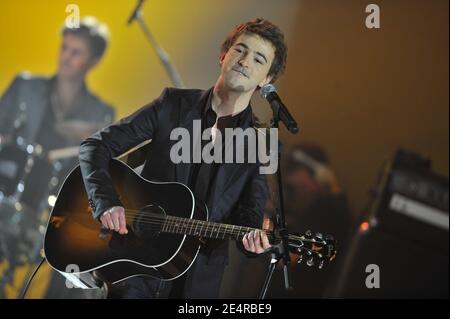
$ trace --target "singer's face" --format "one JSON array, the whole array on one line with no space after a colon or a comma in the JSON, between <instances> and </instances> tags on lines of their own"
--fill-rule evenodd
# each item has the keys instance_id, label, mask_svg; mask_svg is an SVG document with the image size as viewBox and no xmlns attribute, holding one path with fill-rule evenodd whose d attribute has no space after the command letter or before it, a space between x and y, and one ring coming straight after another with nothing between
<instances>
[{"instance_id":1,"label":"singer's face","mask_svg":"<svg viewBox=\"0 0 450 319\"><path fill-rule=\"evenodd\" d=\"M237 38L235 42L225 54L221 56L220 60L221 66L221 75L226 86L231 90L241 92L245 92L254 91L258 86L262 86L270 82L272 77L267 75L270 69L275 55L275 49L272 44L268 41L255 34L243 34Z\"/></svg>"},{"instance_id":2,"label":"singer's face","mask_svg":"<svg viewBox=\"0 0 450 319\"><path fill-rule=\"evenodd\" d=\"M98 59L92 56L91 50L88 41L82 37L69 33L64 36L62 45L59 54L58 76L69 79L83 78L90 69L97 63Z\"/></svg>"}]
</instances>

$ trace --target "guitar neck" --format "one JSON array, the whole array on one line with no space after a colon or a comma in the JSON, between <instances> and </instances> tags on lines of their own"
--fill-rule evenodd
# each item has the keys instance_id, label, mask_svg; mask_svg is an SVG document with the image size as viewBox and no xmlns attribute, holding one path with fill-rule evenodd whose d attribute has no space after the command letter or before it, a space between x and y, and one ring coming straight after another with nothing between
<instances>
[{"instance_id":1,"label":"guitar neck","mask_svg":"<svg viewBox=\"0 0 450 319\"><path fill-rule=\"evenodd\" d=\"M248 227L219 223L208 221L190 219L171 216L166 216L161 231L167 233L183 234L198 237L216 239L231 239L241 241L244 235L254 230L259 230L261 229ZM271 241L273 235L272 231L265 231Z\"/></svg>"}]
</instances>

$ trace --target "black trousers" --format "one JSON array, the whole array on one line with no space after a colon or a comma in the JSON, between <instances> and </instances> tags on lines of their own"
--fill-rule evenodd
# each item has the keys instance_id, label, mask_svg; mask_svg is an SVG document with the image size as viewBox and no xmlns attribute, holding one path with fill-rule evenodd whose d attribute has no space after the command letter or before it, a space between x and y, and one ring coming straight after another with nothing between
<instances>
[{"instance_id":1,"label":"black trousers","mask_svg":"<svg viewBox=\"0 0 450 319\"><path fill-rule=\"evenodd\" d=\"M108 295L108 298L117 299L165 299L169 298L184 299L215 299L219 298L221 282L224 270L226 265L223 261L210 263L210 258L200 253L191 267L185 274L174 280L170 281L166 281L156 278L140 276L132 277L117 284L113 285Z\"/></svg>"},{"instance_id":2,"label":"black trousers","mask_svg":"<svg viewBox=\"0 0 450 319\"><path fill-rule=\"evenodd\" d=\"M169 298L173 283L170 281L165 281L155 278L135 276L113 286L107 298L114 299L165 299Z\"/></svg>"}]
</instances>

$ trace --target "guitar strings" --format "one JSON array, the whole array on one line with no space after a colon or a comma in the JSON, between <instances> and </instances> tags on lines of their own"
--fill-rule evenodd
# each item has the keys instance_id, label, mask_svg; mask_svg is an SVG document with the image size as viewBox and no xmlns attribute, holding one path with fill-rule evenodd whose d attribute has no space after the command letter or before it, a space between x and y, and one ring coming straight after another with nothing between
<instances>
[{"instance_id":1,"label":"guitar strings","mask_svg":"<svg viewBox=\"0 0 450 319\"><path fill-rule=\"evenodd\" d=\"M142 211L128 210L125 210L125 216L133 218L137 216L134 212L142 213L145 216L140 216L139 220L142 224L159 225L164 225L165 230L163 232L187 235L198 235L202 238L202 232L206 232L203 236L210 238L214 238L213 231L217 232L216 238L222 237L223 240L226 235L237 237L237 239L245 234L250 230L262 230L260 229L226 224L222 224L201 220L195 220L171 215L165 216L158 214ZM298 240L302 242L306 242L325 245L327 243L313 240L294 235L289 234L287 239L294 240ZM273 231L262 229L267 235L269 240L279 240L282 238L276 235ZM203 223L198 234L196 232L198 225L195 225L194 234L186 233L188 227L192 231L194 223ZM305 246L303 248L312 251L309 247ZM232 229L236 227L242 229L240 230ZM206 236L208 232L211 232L210 236ZM218 226L220 225L225 225L224 233L223 230L224 226ZM244 232L241 230L243 229L247 230ZM303 246L299 246L296 248L301 248ZM145 218L145 222L141 220ZM210 223L214 223L211 225L207 225ZM169 229L173 227L172 231ZM228 229L231 227L231 231Z\"/></svg>"},{"instance_id":2,"label":"guitar strings","mask_svg":"<svg viewBox=\"0 0 450 319\"><path fill-rule=\"evenodd\" d=\"M190 229L190 232L194 232L205 233L205 235L209 232L213 233L214 231L218 232L217 238L220 235L240 236L252 230L257 230L254 228L224 224L220 224L201 220L196 220L171 216L162 216L146 217L140 216L138 219L140 223L163 226L164 231L169 232L175 232ZM136 217L136 214L124 214L128 217ZM266 232L269 238L271 238L273 234Z\"/></svg>"},{"instance_id":3,"label":"guitar strings","mask_svg":"<svg viewBox=\"0 0 450 319\"><path fill-rule=\"evenodd\" d=\"M181 223L181 230L189 228L192 229L195 224L195 232L200 223L201 224L200 231L201 232L205 231L205 236L208 231L212 232L215 231L223 232L224 235L228 234L232 236L241 236L247 232L247 233L252 230L262 230L249 227L217 223L201 220L197 220L173 216L163 216L154 213L142 211L126 209L125 212L125 216L134 218L139 215L134 213L140 213L139 222L144 224L161 225L165 228L167 232L170 232L170 228L179 228ZM305 242L312 242L320 245L320 241L300 237L300 236L289 234L288 239L299 240ZM265 232L269 239L280 240L281 236L276 235L273 231L262 229Z\"/></svg>"},{"instance_id":4,"label":"guitar strings","mask_svg":"<svg viewBox=\"0 0 450 319\"><path fill-rule=\"evenodd\" d=\"M229 225L224 228L232 228L231 232L227 229L227 233L233 235L240 235L251 230L262 230L258 229L249 227L215 223L201 220L196 220L174 216L161 216L161 215L143 211L139 211L127 209L126 211L131 212L138 212L144 215L153 216L153 218L144 218L144 216L141 216L142 220L149 220L150 224L166 224L168 229L175 226L181 227L177 224L182 223L189 223L193 225L187 225L182 228L192 228L194 223L204 223L201 229L207 231L213 231L224 227L219 225ZM320 243L316 240L314 241L309 239L300 237L295 235L289 234L288 238L291 239L309 242ZM273 231L263 229L266 233L269 239L281 239L281 236L274 235ZM135 217L135 214L125 214L130 217ZM159 219L160 221L159 223L155 223L154 220L156 220ZM245 228L245 232L241 231Z\"/></svg>"}]
</instances>

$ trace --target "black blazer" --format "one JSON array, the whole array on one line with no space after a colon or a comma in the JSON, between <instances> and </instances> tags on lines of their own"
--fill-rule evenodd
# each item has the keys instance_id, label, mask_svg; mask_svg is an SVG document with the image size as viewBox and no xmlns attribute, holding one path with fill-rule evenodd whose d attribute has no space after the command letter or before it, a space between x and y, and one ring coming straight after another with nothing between
<instances>
[{"instance_id":1,"label":"black blazer","mask_svg":"<svg viewBox=\"0 0 450 319\"><path fill-rule=\"evenodd\" d=\"M170 149L177 141L170 141L171 130L181 126L189 131L193 137L193 120L201 120L201 109L205 104L212 89L206 91L202 90L166 88L160 97L124 119L101 130L82 142L80 149L80 164L88 196L91 201L95 219L112 206L122 205L113 188L107 168L111 158L116 157L145 141L151 139L141 176L154 181L173 181L187 184L193 164L187 163L173 164L170 158ZM206 201L209 211L210 221L225 221L249 227L262 227L263 214L269 194L265 175L259 173L260 162L226 163L219 164L215 179ZM228 243L223 241L207 244L200 252L195 263L187 273L186 297L217 297L224 268L228 260ZM245 129L253 126L252 112L246 112L247 116L242 121L241 128Z\"/></svg>"}]
</instances>

